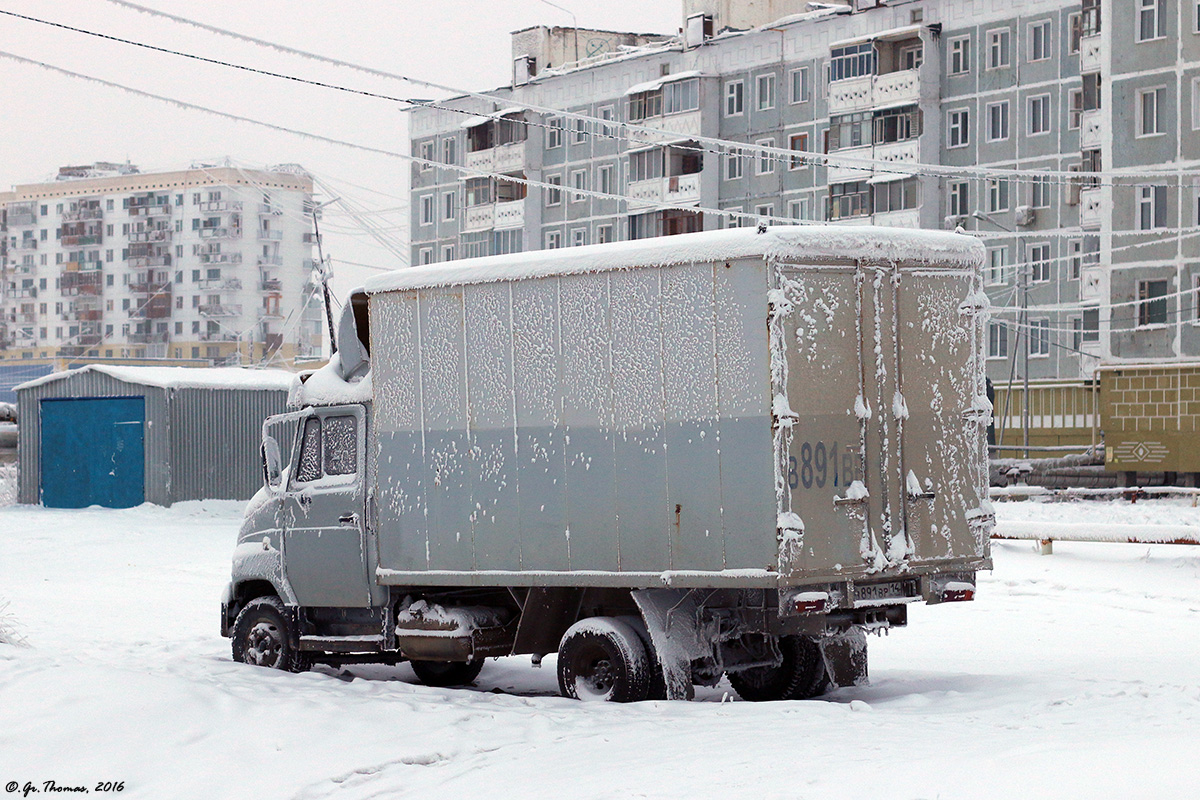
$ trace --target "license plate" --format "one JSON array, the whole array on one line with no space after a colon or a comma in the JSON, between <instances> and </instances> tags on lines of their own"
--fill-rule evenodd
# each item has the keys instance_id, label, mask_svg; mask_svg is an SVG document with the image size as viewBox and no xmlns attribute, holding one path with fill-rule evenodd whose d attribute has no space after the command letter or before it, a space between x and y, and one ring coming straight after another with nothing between
<instances>
[{"instance_id":1,"label":"license plate","mask_svg":"<svg viewBox=\"0 0 1200 800\"><path fill-rule=\"evenodd\" d=\"M891 600L909 598L918 595L917 581L911 579L873 584L854 584L854 604L875 604Z\"/></svg>"}]
</instances>

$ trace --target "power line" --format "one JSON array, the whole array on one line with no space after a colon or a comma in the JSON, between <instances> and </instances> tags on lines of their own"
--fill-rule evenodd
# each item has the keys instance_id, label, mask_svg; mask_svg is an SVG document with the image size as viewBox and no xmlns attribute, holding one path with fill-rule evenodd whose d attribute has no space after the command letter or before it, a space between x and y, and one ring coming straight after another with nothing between
<instances>
[{"instance_id":1,"label":"power line","mask_svg":"<svg viewBox=\"0 0 1200 800\"><path fill-rule=\"evenodd\" d=\"M687 139L719 148L716 152L682 145L680 149L712 153L716 155L766 157L778 163L789 163L800 157L823 166L837 166L904 175L919 174L941 177L961 177L972 175L981 178L996 176L1016 182L1060 179L1054 183L1081 180L1080 172L1044 170L1014 170L973 167L953 167L915 162L893 162L867 158L837 156L765 146L696 135ZM576 119L600 126L600 132L587 131L588 135L631 141L627 138L604 133L607 128L679 139L678 133L647 126L602 119L583 114L544 107L487 94L469 91L338 60L270 42L120 0L108 0L128 8L291 54L392 79L499 103L512 103L525 109L569 119ZM212 64L291 81L421 107L428 107L478 117L491 117L494 112L472 112L435 103L390 96L241 65L100 33L13 12L0 10L1 14L82 34ZM1130 173L1124 172L1087 172L1088 179L1115 186L1118 179L1175 178L1182 182L1183 170L1168 172ZM519 124L550 128L546 123L518 120Z\"/></svg>"}]
</instances>

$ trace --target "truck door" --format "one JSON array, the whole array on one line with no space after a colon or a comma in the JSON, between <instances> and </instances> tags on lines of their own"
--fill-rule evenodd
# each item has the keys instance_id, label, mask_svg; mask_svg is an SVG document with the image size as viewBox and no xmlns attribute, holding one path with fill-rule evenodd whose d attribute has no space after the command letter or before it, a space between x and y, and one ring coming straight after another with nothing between
<instances>
[{"instance_id":1,"label":"truck door","mask_svg":"<svg viewBox=\"0 0 1200 800\"><path fill-rule=\"evenodd\" d=\"M301 606L365 607L370 605L365 535L365 448L364 413L360 405L314 409L299 421L298 440L286 494L281 505L285 573Z\"/></svg>"}]
</instances>

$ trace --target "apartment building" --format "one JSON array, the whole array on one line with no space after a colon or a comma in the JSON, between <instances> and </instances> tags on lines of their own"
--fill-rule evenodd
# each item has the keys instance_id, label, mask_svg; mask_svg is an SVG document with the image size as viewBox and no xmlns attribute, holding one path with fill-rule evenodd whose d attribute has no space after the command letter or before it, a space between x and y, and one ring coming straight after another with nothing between
<instances>
[{"instance_id":1,"label":"apartment building","mask_svg":"<svg viewBox=\"0 0 1200 800\"><path fill-rule=\"evenodd\" d=\"M1099 363L1200 358L1200 185L1182 171L1200 166L1200 4L1175 0L906 0L811 3L782 0L685 0L679 37L595 51L570 64L545 56L553 35L513 37L513 84L491 91L494 102L466 95L411 112L411 152L422 159L496 173L482 178L423 163L412 171L412 263L621 240L752 223L758 218L967 230L987 244L986 281L995 313L988 340L989 372L996 382L1090 378ZM791 158L720 152L696 136L794 150ZM595 116L596 124L529 110L530 105ZM624 130L621 122L667 131L658 136ZM963 173L933 174L918 165L947 165ZM1087 174L1114 170L1129 173L1113 179ZM625 196L626 200L592 196L580 190Z\"/></svg>"},{"instance_id":2,"label":"apartment building","mask_svg":"<svg viewBox=\"0 0 1200 800\"><path fill-rule=\"evenodd\" d=\"M162 359L216 363L253 363L277 357L287 360L321 354L321 307L310 280L313 266L312 180L294 164L261 170L201 165L182 171L142 173L130 164L99 163L61 169L56 180L20 186L1 194L0 359Z\"/></svg>"}]
</instances>

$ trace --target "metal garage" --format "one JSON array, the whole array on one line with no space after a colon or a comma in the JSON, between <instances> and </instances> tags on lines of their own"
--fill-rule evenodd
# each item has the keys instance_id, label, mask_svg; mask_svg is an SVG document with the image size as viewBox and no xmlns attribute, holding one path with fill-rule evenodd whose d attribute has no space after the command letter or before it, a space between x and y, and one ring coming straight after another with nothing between
<instances>
[{"instance_id":1,"label":"metal garage","mask_svg":"<svg viewBox=\"0 0 1200 800\"><path fill-rule=\"evenodd\" d=\"M294 374L287 371L233 368L135 367L93 365L42 377L17 386L20 476L19 502L69 508L90 506L128 507L148 502L164 505L191 499L248 499L262 483L258 450L263 419L286 410L286 399Z\"/></svg>"}]
</instances>

